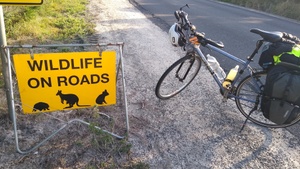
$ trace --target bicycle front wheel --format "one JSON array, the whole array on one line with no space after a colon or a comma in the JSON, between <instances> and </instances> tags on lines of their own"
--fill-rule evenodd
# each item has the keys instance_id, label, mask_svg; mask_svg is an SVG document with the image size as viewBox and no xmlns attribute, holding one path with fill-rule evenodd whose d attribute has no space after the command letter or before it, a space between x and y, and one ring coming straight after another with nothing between
<instances>
[{"instance_id":1,"label":"bicycle front wheel","mask_svg":"<svg viewBox=\"0 0 300 169\"><path fill-rule=\"evenodd\" d=\"M277 124L264 117L262 110L261 112L261 107L260 107L263 95L264 86L266 81L266 77L267 73L265 72L257 72L259 73L255 73L251 76L249 76L243 79L238 86L236 90L236 97L235 101L238 108L242 114L252 122L261 126L273 128L278 128L287 127L292 125L296 123L300 120L300 115L299 117L288 124ZM258 107L250 114L251 110L256 106Z\"/></svg>"},{"instance_id":2,"label":"bicycle front wheel","mask_svg":"<svg viewBox=\"0 0 300 169\"><path fill-rule=\"evenodd\" d=\"M167 69L161 77L158 82L156 86L155 93L158 98L163 99L168 99L174 96L179 93L184 89L191 83L198 73L200 69L201 65L201 59L197 56L191 53L178 60Z\"/></svg>"}]
</instances>

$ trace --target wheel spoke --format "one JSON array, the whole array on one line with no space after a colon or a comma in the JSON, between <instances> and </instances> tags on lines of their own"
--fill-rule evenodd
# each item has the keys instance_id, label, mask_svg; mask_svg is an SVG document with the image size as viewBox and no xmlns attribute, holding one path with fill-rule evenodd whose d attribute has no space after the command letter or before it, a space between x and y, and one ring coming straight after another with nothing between
<instances>
[{"instance_id":1,"label":"wheel spoke","mask_svg":"<svg viewBox=\"0 0 300 169\"><path fill-rule=\"evenodd\" d=\"M237 98L236 99L236 104L241 113L246 117L248 117L248 115L255 105L256 97L259 96L258 98L259 98L258 108L250 115L248 119L256 124L266 127L277 128L282 127L286 127L290 126L294 124L300 120L300 117L295 120L289 124L276 124L265 118L262 111L261 110L260 106L262 97L263 97L262 92L266 79L266 73L264 72L260 72L247 77L241 81L237 88L236 93Z\"/></svg>"},{"instance_id":2,"label":"wheel spoke","mask_svg":"<svg viewBox=\"0 0 300 169\"><path fill-rule=\"evenodd\" d=\"M165 72L159 80L156 86L155 92L157 97L161 99L168 99L174 96L180 92L184 89L191 83L198 73L201 66L201 61L199 57L194 55L195 54L189 54L184 57L180 59L170 66Z\"/></svg>"}]
</instances>

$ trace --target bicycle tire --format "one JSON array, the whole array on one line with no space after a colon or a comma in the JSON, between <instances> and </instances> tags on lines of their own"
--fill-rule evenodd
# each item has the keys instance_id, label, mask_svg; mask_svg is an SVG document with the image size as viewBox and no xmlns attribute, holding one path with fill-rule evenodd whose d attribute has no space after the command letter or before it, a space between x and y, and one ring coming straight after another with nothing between
<instances>
[{"instance_id":1,"label":"bicycle tire","mask_svg":"<svg viewBox=\"0 0 300 169\"><path fill-rule=\"evenodd\" d=\"M201 59L193 53L190 53L185 56L181 58L171 65L163 74L159 80L157 84L155 89L155 93L157 97L164 100L173 97L179 93L189 85L194 79L198 73L200 69L201 65ZM179 79L184 77L186 75L185 79ZM187 74L185 73L188 72Z\"/></svg>"},{"instance_id":2,"label":"bicycle tire","mask_svg":"<svg viewBox=\"0 0 300 169\"><path fill-rule=\"evenodd\" d=\"M261 72L258 72L246 77L241 81L237 87L236 92L236 96L237 96L235 100L237 106L240 112L247 118L251 121L256 124L264 127L275 128L281 128L288 127L295 124L300 120L300 116L288 124L277 124L272 122L263 116L263 112L261 110L260 106L263 94L263 90L266 78L267 73L265 71ZM249 115L250 112L253 108L255 105L255 101L257 97L259 100L258 106L256 110ZM249 101L252 100L252 102Z\"/></svg>"}]
</instances>

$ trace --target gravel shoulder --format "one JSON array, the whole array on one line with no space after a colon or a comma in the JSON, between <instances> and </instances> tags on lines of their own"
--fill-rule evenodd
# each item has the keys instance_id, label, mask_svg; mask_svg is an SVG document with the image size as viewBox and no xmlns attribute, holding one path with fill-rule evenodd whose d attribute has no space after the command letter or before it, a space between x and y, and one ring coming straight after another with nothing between
<instances>
[{"instance_id":1,"label":"gravel shoulder","mask_svg":"<svg viewBox=\"0 0 300 169\"><path fill-rule=\"evenodd\" d=\"M247 127L240 133L239 131L245 118L238 112L233 102L229 101L223 105L216 86L212 84L207 70L202 69L199 76L186 91L174 98L166 101L161 101L155 97L154 90L157 80L166 68L183 54L169 44L167 34L150 21L126 0L119 0L112 2L108 0L101 0L100 11L104 12L99 15L97 20L98 30L101 37L105 37L104 41L125 41L124 49L127 90L127 95L129 99L130 125L129 141L133 144L132 154L136 160L140 160L150 164L151 168L268 168L300 168L299 158L300 153L299 140L284 129L267 129L248 123Z\"/></svg>"}]
</instances>

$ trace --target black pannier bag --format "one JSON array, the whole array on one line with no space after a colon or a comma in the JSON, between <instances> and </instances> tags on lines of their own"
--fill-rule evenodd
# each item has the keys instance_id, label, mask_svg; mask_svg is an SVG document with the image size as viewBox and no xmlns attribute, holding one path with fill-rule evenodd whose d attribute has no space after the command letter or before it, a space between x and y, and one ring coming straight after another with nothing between
<instances>
[{"instance_id":1,"label":"black pannier bag","mask_svg":"<svg viewBox=\"0 0 300 169\"><path fill-rule=\"evenodd\" d=\"M273 43L269 43L269 42L265 44L262 50L259 61L259 65L263 68L267 70L278 63L281 62L294 63L292 64L300 65L300 39L295 36L283 32L283 37L280 41Z\"/></svg>"},{"instance_id":2,"label":"black pannier bag","mask_svg":"<svg viewBox=\"0 0 300 169\"><path fill-rule=\"evenodd\" d=\"M280 62L284 62L300 65L300 52L298 55L298 50L300 50L300 45L289 43L281 42L277 42L272 44L271 43L264 46L263 52L262 52L259 60L259 64L262 68L267 69L271 68L271 67Z\"/></svg>"},{"instance_id":3,"label":"black pannier bag","mask_svg":"<svg viewBox=\"0 0 300 169\"><path fill-rule=\"evenodd\" d=\"M262 99L261 106L262 111L264 116L268 119L277 124L290 124L294 120L300 115L300 67L298 66L282 62L272 67L269 71L267 75L266 82Z\"/></svg>"}]
</instances>

